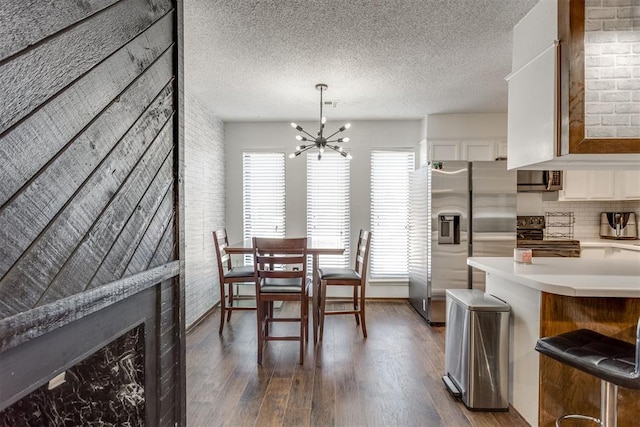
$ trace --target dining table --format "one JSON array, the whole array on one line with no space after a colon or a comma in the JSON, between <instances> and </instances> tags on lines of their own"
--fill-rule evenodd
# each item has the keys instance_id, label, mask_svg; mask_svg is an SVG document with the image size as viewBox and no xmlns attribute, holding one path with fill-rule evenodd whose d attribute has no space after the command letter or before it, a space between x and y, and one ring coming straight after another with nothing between
<instances>
[{"instance_id":1,"label":"dining table","mask_svg":"<svg viewBox=\"0 0 640 427\"><path fill-rule=\"evenodd\" d=\"M312 304L312 315L314 344L318 342L319 308L320 285L318 277L319 255L343 255L345 250L344 239L340 237L321 236L319 237L307 237L307 252L312 258L312 284L311 288ZM240 242L234 243L226 247L227 254L251 254L253 250L252 238L248 238Z\"/></svg>"}]
</instances>

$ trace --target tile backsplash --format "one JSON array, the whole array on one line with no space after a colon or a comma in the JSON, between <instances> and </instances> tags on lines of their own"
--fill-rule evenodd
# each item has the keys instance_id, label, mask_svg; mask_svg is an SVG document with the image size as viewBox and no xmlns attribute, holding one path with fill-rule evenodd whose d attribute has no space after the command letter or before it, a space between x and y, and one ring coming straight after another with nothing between
<instances>
[{"instance_id":1,"label":"tile backsplash","mask_svg":"<svg viewBox=\"0 0 640 427\"><path fill-rule=\"evenodd\" d=\"M574 239L583 240L599 239L600 213L607 211L614 211L635 212L637 218L640 218L640 200L622 201L590 201L568 202L550 201L544 200L545 193L518 193L517 200L518 200L517 211L518 215L543 215L547 212L573 212L575 220L574 227Z\"/></svg>"}]
</instances>

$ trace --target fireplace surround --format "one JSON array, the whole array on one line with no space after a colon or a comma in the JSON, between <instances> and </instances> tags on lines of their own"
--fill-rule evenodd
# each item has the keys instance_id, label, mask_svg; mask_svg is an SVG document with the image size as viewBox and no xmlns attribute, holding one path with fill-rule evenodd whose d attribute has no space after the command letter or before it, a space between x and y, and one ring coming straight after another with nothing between
<instances>
[{"instance_id":1,"label":"fireplace surround","mask_svg":"<svg viewBox=\"0 0 640 427\"><path fill-rule=\"evenodd\" d=\"M136 425L173 425L178 417L176 403L183 391L181 369L179 365L181 347L176 340L176 332L180 329L175 308L167 302L174 300L173 293L178 292L176 276L179 270L179 262L175 261L145 272L79 295L73 296L0 321L0 402L0 426L5 415L28 417L32 415L28 413L17 415L14 404L29 396L61 373L68 372L74 376L74 366L80 366L124 336L136 342L131 336L132 330L140 339L138 345L143 354L137 359L142 362L140 377L144 389L143 422L139 420ZM121 347L120 354L110 354L116 359L131 350ZM26 405L27 411L42 410L39 406ZM100 387L104 385L99 380L88 387ZM137 390L134 399L140 398L140 390ZM81 416L79 408L72 416ZM128 425L123 422L115 425Z\"/></svg>"}]
</instances>

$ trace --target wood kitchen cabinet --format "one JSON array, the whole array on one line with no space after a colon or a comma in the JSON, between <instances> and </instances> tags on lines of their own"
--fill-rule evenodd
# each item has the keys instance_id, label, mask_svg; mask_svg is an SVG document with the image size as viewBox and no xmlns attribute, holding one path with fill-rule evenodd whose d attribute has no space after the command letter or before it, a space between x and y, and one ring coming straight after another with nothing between
<instances>
[{"instance_id":1,"label":"wood kitchen cabinet","mask_svg":"<svg viewBox=\"0 0 640 427\"><path fill-rule=\"evenodd\" d=\"M507 78L509 90L508 101L508 168L537 169L599 169L604 165L637 170L640 163L640 131L635 123L640 115L633 105L634 89L632 58L633 46L632 29L623 17L633 10L627 3L585 4L585 0L546 0L540 2L514 27L512 72ZM616 97L611 96L612 89L616 89ZM608 21L599 17L608 15ZM589 21L584 20L588 13Z\"/></svg>"},{"instance_id":2,"label":"wood kitchen cabinet","mask_svg":"<svg viewBox=\"0 0 640 427\"><path fill-rule=\"evenodd\" d=\"M559 193L559 200L564 201L593 200L631 200L640 199L640 171L585 170L566 170L563 176L563 189Z\"/></svg>"}]
</instances>

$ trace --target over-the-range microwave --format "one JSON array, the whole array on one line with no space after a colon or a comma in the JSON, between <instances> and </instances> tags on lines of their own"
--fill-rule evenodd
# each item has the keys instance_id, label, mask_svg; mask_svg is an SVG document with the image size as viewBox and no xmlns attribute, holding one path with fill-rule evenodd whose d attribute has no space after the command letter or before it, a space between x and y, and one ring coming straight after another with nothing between
<instances>
[{"instance_id":1,"label":"over-the-range microwave","mask_svg":"<svg viewBox=\"0 0 640 427\"><path fill-rule=\"evenodd\" d=\"M522 192L534 192L555 191L562 190L562 171L551 171L521 170L517 170L517 191Z\"/></svg>"}]
</instances>

